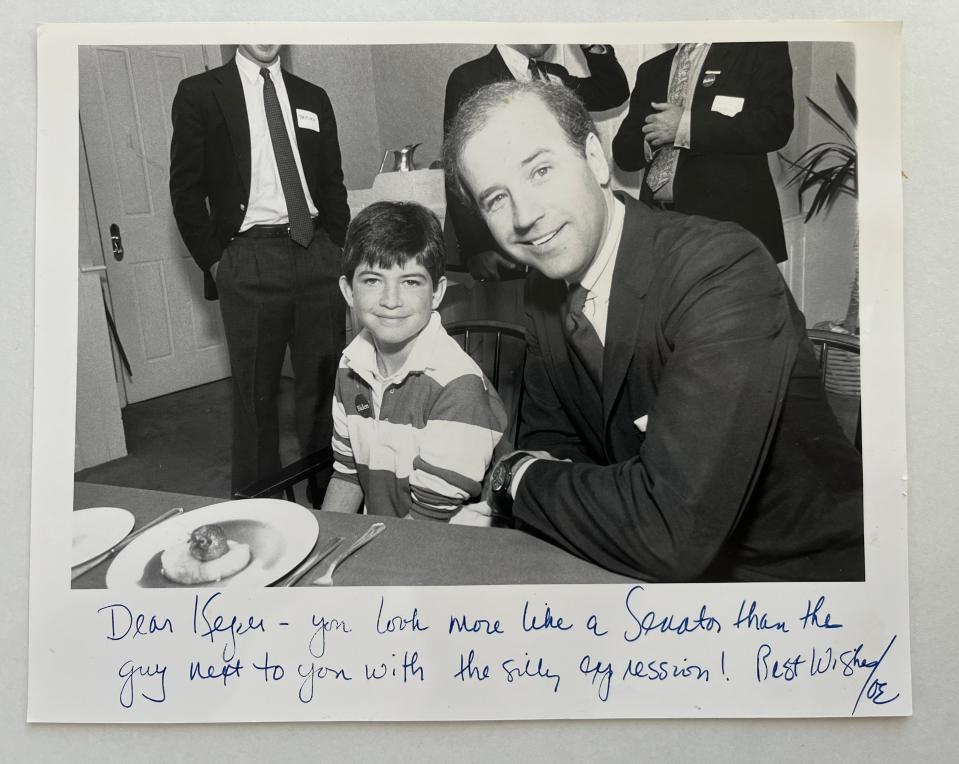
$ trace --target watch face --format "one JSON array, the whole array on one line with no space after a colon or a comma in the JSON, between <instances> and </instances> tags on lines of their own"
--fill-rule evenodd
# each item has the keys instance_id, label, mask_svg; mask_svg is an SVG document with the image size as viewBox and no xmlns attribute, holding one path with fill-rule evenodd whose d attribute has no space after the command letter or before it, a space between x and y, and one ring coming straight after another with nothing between
<instances>
[{"instance_id":1,"label":"watch face","mask_svg":"<svg viewBox=\"0 0 959 764\"><path fill-rule=\"evenodd\" d=\"M491 489L495 492L502 492L510 478L510 469L505 463L501 462L494 468L491 477Z\"/></svg>"}]
</instances>

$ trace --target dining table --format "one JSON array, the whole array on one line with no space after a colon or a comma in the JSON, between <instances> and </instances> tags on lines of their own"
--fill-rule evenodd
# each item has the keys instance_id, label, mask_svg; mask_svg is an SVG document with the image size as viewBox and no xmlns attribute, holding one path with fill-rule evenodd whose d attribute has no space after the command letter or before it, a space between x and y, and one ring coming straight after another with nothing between
<instances>
[{"instance_id":1,"label":"dining table","mask_svg":"<svg viewBox=\"0 0 959 764\"><path fill-rule=\"evenodd\" d=\"M609 571L577 557L527 532L508 528L475 527L393 517L325 512L302 507L303 511L313 513L319 529L314 549L326 544L335 536L343 537L345 545L351 544L378 521L386 526L381 533L342 562L336 569L333 586L420 586L594 584L630 583L634 580ZM195 509L223 502L227 499L76 481L74 485L74 511L95 507L116 507L128 510L134 517L133 533L172 508L182 507L185 515ZM72 580L73 589L105 589L110 559ZM296 585L308 587L325 567L327 561L322 561Z\"/></svg>"}]
</instances>

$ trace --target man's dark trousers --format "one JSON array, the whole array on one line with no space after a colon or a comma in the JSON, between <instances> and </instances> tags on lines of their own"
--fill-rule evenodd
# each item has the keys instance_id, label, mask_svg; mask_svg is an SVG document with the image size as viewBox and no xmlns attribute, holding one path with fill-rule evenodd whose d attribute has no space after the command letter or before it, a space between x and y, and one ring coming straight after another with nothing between
<instances>
[{"instance_id":1,"label":"man's dark trousers","mask_svg":"<svg viewBox=\"0 0 959 764\"><path fill-rule=\"evenodd\" d=\"M329 444L332 436L331 399L337 365L344 342L345 306L337 285L340 269L340 252L323 230L317 230L309 247L305 249L288 238L256 238L240 235L229 242L217 270L216 281L233 376L233 429L232 484L233 492L280 469L277 399L283 361L289 344L293 369L296 429L302 455Z\"/></svg>"}]
</instances>

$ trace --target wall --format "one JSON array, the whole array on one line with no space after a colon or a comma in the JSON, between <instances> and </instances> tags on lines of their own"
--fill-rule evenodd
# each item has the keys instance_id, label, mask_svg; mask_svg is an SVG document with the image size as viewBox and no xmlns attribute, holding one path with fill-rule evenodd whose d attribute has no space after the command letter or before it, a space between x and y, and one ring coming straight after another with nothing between
<instances>
[{"instance_id":1,"label":"wall","mask_svg":"<svg viewBox=\"0 0 959 764\"><path fill-rule=\"evenodd\" d=\"M382 157L377 120L371 51L369 46L289 46L284 61L295 75L322 86L328 93L336 116L339 142L343 161L344 180L347 189L367 188L371 186Z\"/></svg>"},{"instance_id":2,"label":"wall","mask_svg":"<svg viewBox=\"0 0 959 764\"><path fill-rule=\"evenodd\" d=\"M446 44L425 46L408 45L374 46L372 51L378 125L382 150L395 149L411 143L422 142L415 152L416 166L422 168L439 158L443 139L443 116L446 82L452 70L464 62L486 54L491 46Z\"/></svg>"},{"instance_id":3,"label":"wall","mask_svg":"<svg viewBox=\"0 0 959 764\"><path fill-rule=\"evenodd\" d=\"M841 320L845 315L856 270L858 228L856 199L843 195L829 211L819 214L804 225L805 282L803 306L809 326L825 320ZM855 95L855 56L852 44L811 43L811 73L808 91L810 97L848 129L852 127L843 110L835 89L835 77L837 72ZM797 156L804 148L821 142L841 139L841 135L809 107L804 97L797 99L798 121L803 122L808 136L807 143L791 156Z\"/></svg>"},{"instance_id":4,"label":"wall","mask_svg":"<svg viewBox=\"0 0 959 764\"><path fill-rule=\"evenodd\" d=\"M78 263L79 267L77 393L75 436L75 471L90 467L127 455L126 444L120 411L122 386L116 377L111 340L105 316L103 284L105 280L104 256L87 165L87 158L81 131L79 143L79 208Z\"/></svg>"}]
</instances>

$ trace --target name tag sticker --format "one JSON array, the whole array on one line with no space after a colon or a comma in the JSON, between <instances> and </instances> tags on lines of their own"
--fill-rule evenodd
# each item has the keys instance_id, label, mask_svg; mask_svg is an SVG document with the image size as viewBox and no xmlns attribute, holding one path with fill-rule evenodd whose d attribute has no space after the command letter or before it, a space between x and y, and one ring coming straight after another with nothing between
<instances>
[{"instance_id":1,"label":"name tag sticker","mask_svg":"<svg viewBox=\"0 0 959 764\"><path fill-rule=\"evenodd\" d=\"M315 132L320 132L318 117L315 113L301 109L296 109L297 123L299 128L309 129Z\"/></svg>"},{"instance_id":2,"label":"name tag sticker","mask_svg":"<svg viewBox=\"0 0 959 764\"><path fill-rule=\"evenodd\" d=\"M718 112L729 117L733 117L742 111L744 105L745 99L741 97L718 95L713 99L712 111Z\"/></svg>"}]
</instances>

